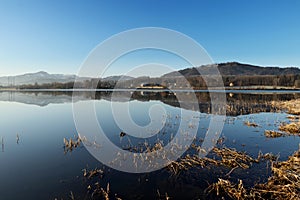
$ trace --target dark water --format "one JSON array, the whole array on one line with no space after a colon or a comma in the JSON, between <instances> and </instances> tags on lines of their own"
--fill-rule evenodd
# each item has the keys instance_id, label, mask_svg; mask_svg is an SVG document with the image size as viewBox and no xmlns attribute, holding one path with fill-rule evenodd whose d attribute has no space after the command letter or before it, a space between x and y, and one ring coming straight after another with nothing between
<instances>
[{"instance_id":1,"label":"dark water","mask_svg":"<svg viewBox=\"0 0 300 200\"><path fill-rule=\"evenodd\" d=\"M37 92L0 92L0 141L1 145L0 160L0 199L69 199L70 191L72 191L76 199L84 199L90 197L91 192L88 193L87 186L93 184L98 181L104 188L109 182L111 193L116 194L123 199L158 199L157 189L162 194L168 193L174 199L215 198L204 194L204 189L211 183L217 180L219 174L213 170L203 169L192 170L177 177L172 176L168 171L164 169L146 174L133 174L117 171L103 165L98 161L82 146L65 154L63 147L63 138L70 138L78 135L74 124L72 110L72 93L59 91ZM284 101L299 98L300 94L292 92L285 92L277 93L273 91L266 93L250 93L246 91L236 93L232 92L226 94L228 103L227 115L224 128L221 135L225 139L222 145L244 151L256 158L258 152L280 154L280 159L284 160L296 150L300 142L300 137L292 136L268 139L264 135L264 130L277 130L280 123L288 121L286 113L277 111L271 104L272 101ZM163 140L167 140L178 127L178 116L180 112L179 103L175 94L166 92L156 92L131 92L130 113L134 121L140 125L147 125L151 120L148 113L149 108L154 105L162 106L167 112L169 122L160 133ZM94 96L91 92L75 92L74 104L94 103L98 120L108 134L109 139L122 148L129 144L127 137L121 138L119 136L121 129L114 123L109 106L111 102L111 92L101 91ZM265 180L270 175L265 163L255 165L245 171L237 170L232 174L232 178L241 178L248 186ZM205 92L200 92L196 95L199 102L200 114L200 122L197 137L203 139L211 116L210 111L210 96ZM82 168L94 169L96 167L103 169L105 177L88 180L82 176ZM125 105L124 95L125 91L119 91L115 100L119 107ZM244 125L245 120L257 123L259 127L248 127Z\"/></svg>"}]
</instances>

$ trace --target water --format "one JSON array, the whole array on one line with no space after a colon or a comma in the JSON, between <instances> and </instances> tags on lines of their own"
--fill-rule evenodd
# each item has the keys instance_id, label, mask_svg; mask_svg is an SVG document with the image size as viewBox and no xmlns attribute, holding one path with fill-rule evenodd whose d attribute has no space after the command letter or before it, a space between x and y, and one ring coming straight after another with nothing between
<instances>
[{"instance_id":1,"label":"water","mask_svg":"<svg viewBox=\"0 0 300 200\"><path fill-rule=\"evenodd\" d=\"M165 169L147 174L133 174L117 171L103 165L98 161L82 146L64 154L63 138L70 138L77 135L72 112L72 93L65 91L30 91L26 92L0 92L0 139L4 138L0 154L0 199L68 199L71 191L77 199L83 199L90 196L92 192L88 192L87 187L98 181L104 188L109 182L111 191L124 199L158 199L157 190L162 194L168 193L174 199L203 197L210 198L204 194L204 190L207 186L207 182L211 183L219 178L213 171L205 169L192 171L188 174L174 178ZM277 112L270 106L270 102L288 100L298 98L300 94L289 92L255 93L231 91L227 95L228 105L233 107L226 118L225 125L221 135L224 139L223 145L245 151L256 158L259 151L280 154L280 159L284 160L296 150L300 142L300 137L292 136L268 139L264 135L265 130L276 130L281 122L288 122L287 113ZM176 96L165 91L157 93L149 92L139 92L133 93L131 90L131 99L129 108L132 118L137 124L144 126L151 122L148 110L154 105L160 106L166 110L167 125L159 133L161 139L167 142L178 128L181 111ZM142 141L128 135L120 139L120 129L114 121L109 105L111 104L111 91L102 91L93 96L91 92L76 92L74 100L76 104L95 103L96 115L107 136L113 143L121 148L129 147L129 137L131 144L137 144ZM245 171L237 170L232 174L233 178L242 178L249 185L266 180L269 174L265 164L256 165ZM200 120L197 138L203 138L206 132L211 115L210 110L209 95L205 92L198 92L197 96L200 108ZM81 175L84 168L93 169L97 167L104 170L104 178L88 180ZM115 105L121 106L125 105L124 98L126 91L118 91ZM258 124L258 127L248 127L244 125L244 121L252 121ZM154 135L148 142L154 142L158 137Z\"/></svg>"}]
</instances>

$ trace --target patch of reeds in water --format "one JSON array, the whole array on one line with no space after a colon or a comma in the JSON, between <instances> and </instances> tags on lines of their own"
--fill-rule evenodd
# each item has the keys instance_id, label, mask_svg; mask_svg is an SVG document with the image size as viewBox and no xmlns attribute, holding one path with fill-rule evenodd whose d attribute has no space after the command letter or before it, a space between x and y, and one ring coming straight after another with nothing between
<instances>
[{"instance_id":1,"label":"patch of reeds in water","mask_svg":"<svg viewBox=\"0 0 300 200\"><path fill-rule=\"evenodd\" d=\"M239 180L238 184L234 184L228 180L221 179L220 178L218 182L211 185L207 188L207 192L215 192L219 196L227 196L233 199L237 199L241 200L246 199L246 200L263 199L278 199L282 200L289 199L300 199L300 146L298 151L297 151L285 161L280 162L276 161L272 162L271 168L273 173L266 183L256 184L253 188L247 189L244 188L242 180Z\"/></svg>"},{"instance_id":2,"label":"patch of reeds in water","mask_svg":"<svg viewBox=\"0 0 300 200\"><path fill-rule=\"evenodd\" d=\"M290 134L296 134L300 135L300 124L298 123L294 123L286 124L284 123L279 126L279 130L282 131L286 132Z\"/></svg>"},{"instance_id":3,"label":"patch of reeds in water","mask_svg":"<svg viewBox=\"0 0 300 200\"><path fill-rule=\"evenodd\" d=\"M300 115L300 99L295 99L293 100L281 102L276 103L276 106L279 107L279 108L287 111L287 113L295 115Z\"/></svg>"},{"instance_id":4,"label":"patch of reeds in water","mask_svg":"<svg viewBox=\"0 0 300 200\"><path fill-rule=\"evenodd\" d=\"M121 200L121 199L117 194L113 194L110 189L110 185L111 184L107 183L106 188L101 187L100 183L98 182L97 181L94 185L94 188L90 188L91 191L92 189L91 197L90 197L91 199L100 200Z\"/></svg>"},{"instance_id":5,"label":"patch of reeds in water","mask_svg":"<svg viewBox=\"0 0 300 200\"><path fill-rule=\"evenodd\" d=\"M244 169L248 169L253 163L258 163L262 159L272 159L277 158L271 154L266 154L264 155L260 153L256 159L251 157L243 152L239 152L234 149L226 148L227 147L219 148L214 147L212 150L214 157L216 158L200 157L197 155L187 155L183 158L177 161L173 161L166 167L177 176L182 170L188 170L189 168L196 167L205 168L203 167L209 168L212 166L223 166L227 167L231 169L227 174L228 175L235 169L240 168Z\"/></svg>"},{"instance_id":6,"label":"patch of reeds in water","mask_svg":"<svg viewBox=\"0 0 300 200\"><path fill-rule=\"evenodd\" d=\"M95 168L96 169L90 170L85 169L81 170L83 171L83 176L89 179L94 178L92 177L98 176L102 178L104 173L103 170Z\"/></svg>"},{"instance_id":7,"label":"patch of reeds in water","mask_svg":"<svg viewBox=\"0 0 300 200\"><path fill-rule=\"evenodd\" d=\"M285 134L281 132L273 130L265 130L264 135L269 138L275 138L285 136Z\"/></svg>"},{"instance_id":8,"label":"patch of reeds in water","mask_svg":"<svg viewBox=\"0 0 300 200\"><path fill-rule=\"evenodd\" d=\"M79 136L75 139L70 138L69 140L65 138L63 138L64 148L64 153L66 153L70 151L70 152L75 148L79 147L82 141L81 136L80 138Z\"/></svg>"},{"instance_id":9,"label":"patch of reeds in water","mask_svg":"<svg viewBox=\"0 0 300 200\"><path fill-rule=\"evenodd\" d=\"M292 123L289 124L283 123L279 126L279 131L271 130L265 130L264 135L269 138L274 138L288 136L292 135L296 135L300 136L300 124Z\"/></svg>"},{"instance_id":10,"label":"patch of reeds in water","mask_svg":"<svg viewBox=\"0 0 300 200\"><path fill-rule=\"evenodd\" d=\"M300 118L300 116L294 115L291 115L287 116L288 119L293 120L299 120Z\"/></svg>"},{"instance_id":11,"label":"patch of reeds in water","mask_svg":"<svg viewBox=\"0 0 300 200\"><path fill-rule=\"evenodd\" d=\"M280 102L276 103L277 107L278 107L282 110L292 115L290 115L286 117L292 121L291 123L282 123L279 127L279 131L283 131L281 132L265 130L265 136L268 137L279 137L292 135L296 135L300 136L300 121L299 123L300 115L300 99L296 99L294 100L287 101L283 102Z\"/></svg>"},{"instance_id":12,"label":"patch of reeds in water","mask_svg":"<svg viewBox=\"0 0 300 200\"><path fill-rule=\"evenodd\" d=\"M246 121L243 123L247 126L252 127L258 127L259 125L253 122L247 121Z\"/></svg>"}]
</instances>

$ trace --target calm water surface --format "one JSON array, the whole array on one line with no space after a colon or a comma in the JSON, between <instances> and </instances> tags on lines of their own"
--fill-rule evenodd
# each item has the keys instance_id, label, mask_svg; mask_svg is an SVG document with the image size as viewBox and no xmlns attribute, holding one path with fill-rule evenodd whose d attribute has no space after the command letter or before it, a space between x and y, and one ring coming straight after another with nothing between
<instances>
[{"instance_id":1,"label":"calm water surface","mask_svg":"<svg viewBox=\"0 0 300 200\"><path fill-rule=\"evenodd\" d=\"M170 173L164 169L147 174L130 174L114 170L104 166L98 161L82 146L65 154L63 146L63 138L70 138L78 135L74 124L72 110L72 92L47 92L0 92L0 141L1 145L0 158L0 199L68 199L71 190L77 199L88 199L87 186L97 181L104 186L109 182L111 191L124 199L157 199L157 189L162 194L167 193L174 199L191 198L214 198L205 195L204 190L208 184L216 181L218 177L212 171L204 169L199 171L195 170L176 178L172 177ZM233 91L227 94L228 105L233 107L228 114L222 134L224 141L222 145L246 152L251 155L256 157L259 151L265 153L270 152L280 155L280 159L284 160L296 150L300 142L300 137L292 136L268 139L264 135L264 130L277 130L281 122L288 122L285 112L277 112L268 104L272 101L280 101L294 99L300 97L298 93L287 92L251 93L244 91L238 94ZM168 123L160 133L163 140L167 141L178 128L178 116L180 112L179 104L174 94L163 92L159 93L147 92L132 93L130 105L130 112L133 119L139 125L146 125L151 121L148 112L151 105L159 105L164 107L168 115ZM113 119L109 105L111 92L98 92L95 97L89 92L76 92L75 104L95 103L96 114L109 139L122 148L129 144L129 140L125 137L120 139L120 130ZM237 170L232 174L233 178L243 179L246 184L250 185L267 179L269 172L264 163L253 166L245 172ZM209 107L209 96L204 92L199 92L197 96L199 100L200 114L200 122L197 137L203 138L210 120ZM104 170L104 178L97 180L86 180L82 175L82 168L92 169L97 167ZM126 91L119 91L117 103L119 107L125 104L121 95ZM245 120L257 123L259 127L248 127L244 125ZM133 139L131 143L138 142Z\"/></svg>"}]
</instances>

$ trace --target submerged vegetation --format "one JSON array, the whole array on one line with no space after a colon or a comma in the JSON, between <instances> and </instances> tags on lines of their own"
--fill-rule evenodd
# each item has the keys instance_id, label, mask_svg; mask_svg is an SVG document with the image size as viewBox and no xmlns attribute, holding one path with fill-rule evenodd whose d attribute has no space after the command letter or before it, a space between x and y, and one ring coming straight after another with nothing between
<instances>
[{"instance_id":1,"label":"submerged vegetation","mask_svg":"<svg viewBox=\"0 0 300 200\"><path fill-rule=\"evenodd\" d=\"M85 169L81 170L83 171L83 176L89 179L94 178L92 177L99 176L101 178L102 178L104 173L103 170L95 168L96 169L90 170Z\"/></svg>"},{"instance_id":2,"label":"submerged vegetation","mask_svg":"<svg viewBox=\"0 0 300 200\"><path fill-rule=\"evenodd\" d=\"M297 99L288 101L281 102L277 102L276 105L278 107L290 114L292 114L286 117L292 121L291 123L281 123L280 127L279 125L279 130L284 132L288 135L296 135L300 136L300 120L299 122L300 116L300 99Z\"/></svg>"},{"instance_id":3,"label":"submerged vegetation","mask_svg":"<svg viewBox=\"0 0 300 200\"><path fill-rule=\"evenodd\" d=\"M243 200L268 199L278 199L282 200L287 199L300 199L300 143L299 145L299 149L291 156L285 161L281 161L271 159L271 168L272 174L265 183L258 183L253 186L254 187L248 188L245 187L242 180L238 180L238 183L233 183L229 180L219 178L218 182L214 183L207 188L208 193L215 192L217 196L228 197L232 199ZM285 136L290 135L296 135L300 136L300 122L298 121L300 117L300 103L299 99L295 100L289 101L284 102L276 103L279 108L283 110L287 110L288 114L294 114L287 117L287 118L295 122L289 123L283 123L278 127L281 132L273 130L265 130L264 134L267 137L273 138Z\"/></svg>"},{"instance_id":4,"label":"submerged vegetation","mask_svg":"<svg viewBox=\"0 0 300 200\"><path fill-rule=\"evenodd\" d=\"M208 153L202 147L204 135L207 129L206 124L210 116L210 98L208 93L195 93L199 102L200 114L199 134L188 150L178 160L170 161L165 168L152 173L139 175L128 175L103 166L88 155L83 147L83 144L101 152L103 144L92 137L90 142L83 136L58 136L57 150L61 152L62 165L52 169L58 170L57 175L62 187L55 195L68 199L183 199L182 193L188 199L247 199L299 199L299 152L287 159L287 155L295 151L295 145L299 140L300 115L299 114L300 100L285 101L299 97L299 93L290 93L280 95L276 93L260 94L242 94L233 92L227 95L228 103L226 109L228 117L226 118L224 131L221 137L217 140L216 145L204 158L197 155ZM144 165L154 165L153 161L158 151L168 144L169 136L173 136L182 116L168 112L166 128L150 139L135 140L129 132L117 129L107 135L120 149L138 154L142 152L153 152L152 156L144 157ZM138 91L132 93L131 101L137 100L141 103L159 101L163 104L175 110L179 106L174 93L168 92L153 92L149 93ZM29 140L27 134L23 134L23 130L18 130L8 135L0 135L0 142L5 155L10 153L14 144L21 151ZM24 97L29 97L36 100L40 99L44 103L52 97L56 101L60 99L70 99L72 93L54 92L43 93L38 92L24 93L20 95L2 96L13 101L20 101L19 96L23 98L25 103L32 102ZM111 101L111 92L100 92L92 96L88 91L78 95L79 100L101 99L107 101ZM128 93L115 92L120 100ZM126 159L118 154L116 159L111 161L118 165L118 159ZM185 147L177 145L172 149L180 151ZM276 114L262 113L258 115L252 114L260 112L277 112ZM190 124L187 128L187 132L197 126ZM143 117L142 113L138 119L143 123ZM67 155L62 154L62 145ZM184 135L186 130L180 130ZM282 152L279 159L278 152ZM99 115L105 115L101 111ZM43 106L47 104L36 104ZM49 181L49 185L53 183Z\"/></svg>"},{"instance_id":5,"label":"submerged vegetation","mask_svg":"<svg viewBox=\"0 0 300 200\"><path fill-rule=\"evenodd\" d=\"M221 148L217 148L215 147L212 151L214 156L217 156L213 158L204 157L202 158L196 154L191 156L192 155L187 155L183 158L182 158L178 161L173 161L167 168L176 175L178 175L179 174L181 170L187 170L193 167L198 167L202 168L206 167L209 168L215 166L223 166L227 167L231 169L227 174L228 175L233 172L233 170L238 168L245 169L249 168L252 164L253 163L257 163L265 156L261 155L256 159L253 158L249 156L245 153L243 152L239 152L234 149L232 149L225 147Z\"/></svg>"},{"instance_id":6,"label":"submerged vegetation","mask_svg":"<svg viewBox=\"0 0 300 200\"><path fill-rule=\"evenodd\" d=\"M79 147L82 141L83 141L81 137L79 136L75 139L70 138L69 140L65 138L63 138L64 147L64 151L65 153L70 152L75 148Z\"/></svg>"},{"instance_id":7,"label":"submerged vegetation","mask_svg":"<svg viewBox=\"0 0 300 200\"><path fill-rule=\"evenodd\" d=\"M181 175L184 171L188 172L191 168L199 170L204 168L209 169L213 169L225 167L227 169L227 173L222 175L219 179L218 182L210 184L206 190L208 196L209 195L215 192L218 197L245 200L264 199L300 199L300 176L300 145L298 151L297 151L285 161L278 161L278 157L270 153L262 154L261 151L255 159L244 152L237 151L233 149L222 146L221 148L216 147L212 149L210 156L201 158L197 154L197 152L201 151L201 147L194 144L190 148L194 150L195 154L188 154L176 161L172 161L165 169L177 177ZM266 183L258 183L249 189L244 185L242 180L238 180L236 184L223 178L228 178L233 171L237 169L245 170L251 168L253 164L267 161L271 163L272 177L271 175ZM83 169L83 176L89 180L91 179L96 180L96 182L89 184L87 188L89 197L87 199L102 199L106 200L111 199L121 199L118 195L111 193L108 182L106 188L102 187L99 181L104 177L104 170L95 168L91 170ZM158 142L151 146L145 146L145 148L135 148L141 151L152 152L162 149L162 142ZM157 189L158 199L173 199L167 194L169 193L161 194Z\"/></svg>"},{"instance_id":8,"label":"submerged vegetation","mask_svg":"<svg viewBox=\"0 0 300 200\"><path fill-rule=\"evenodd\" d=\"M216 142L216 146L204 158L198 155L202 153L208 153L201 146L203 138L195 138L191 146L182 157L177 160L169 162L167 166L155 174L159 180L162 176L168 181L172 181L180 185L187 185L184 191L189 187L194 189L198 187L203 194L196 193L195 198L220 199L300 199L300 149L287 159L283 160L279 160L279 156L269 153L264 153L253 154L246 152L247 148L242 148L240 144L234 146L234 149L223 134ZM99 166L81 166L77 173L82 174L76 178L83 186L84 193L75 190L67 195L69 199L132 199L143 199L143 197L130 196L129 192L124 194L117 189L123 186L116 186L117 183L110 179L116 174L111 173L111 169ZM268 137L268 140L280 140L272 138L283 137L295 137L300 135L300 116L297 111L300 106L300 100L291 100L293 101L283 103L278 102L272 106L279 111L287 112L291 115L282 114L283 121L270 122L274 127L269 130L265 130L264 121L257 120L251 116L245 118L237 117L229 117L228 123L238 123L230 119L240 119L238 122L243 129L249 129L255 133L259 131L262 136ZM142 153L153 153L153 157L149 156L144 158L143 162L150 167L155 165L153 161L156 155L155 152L164 149L163 147L167 144L168 134L162 133L155 139L139 143L135 143L132 139L131 135L122 131L116 131L114 136L124 143L120 143L120 148L124 150L133 152L137 154ZM84 136L78 135L78 136L63 138L63 145L65 153L80 150L83 144L97 148L101 151L101 145L94 141L88 141ZM167 189L152 182L156 188L152 189L152 197L154 196L158 199L177 199L176 192L172 193L173 189ZM168 116L170 132L181 116ZM23 135L15 134L17 143L23 144ZM174 151L186 148L175 143L173 147ZM257 173L255 178L248 180L247 176L251 176L253 171ZM112 162L119 163L117 159L126 159L121 156L117 156ZM134 187L142 182L139 176L136 180ZM173 152L164 152L161 158L167 158L168 153ZM4 150L4 140L1 136L0 141ZM187 129L191 129L195 128L194 124L190 124ZM203 115L201 119L206 120L207 115ZM152 173L144 181L151 179ZM127 185L126 180L122 180L122 184ZM207 174L208 177L202 178L203 174ZM207 130L201 126L199 130ZM264 166L267 172L263 174L264 169ZM237 134L242 134L242 132L237 131ZM203 181L196 180L203 178ZM260 174L263 178L259 179ZM142 190L136 193L142 193Z\"/></svg>"},{"instance_id":9,"label":"submerged vegetation","mask_svg":"<svg viewBox=\"0 0 300 200\"><path fill-rule=\"evenodd\" d=\"M281 137L284 136L284 133L278 131L272 130L265 130L264 134L265 134L266 137L271 138Z\"/></svg>"},{"instance_id":10,"label":"submerged vegetation","mask_svg":"<svg viewBox=\"0 0 300 200\"><path fill-rule=\"evenodd\" d=\"M205 173L215 174L216 182L207 181L207 186L204 193L208 199L230 199L245 200L268 199L300 199L300 145L298 150L285 161L279 161L279 156L271 153L260 153L254 157L243 151L238 151L233 148L226 147L224 143L225 138L221 137L217 142L217 146L212 149L207 157L199 157L199 153L206 153L199 143L194 142L183 156L175 161L171 161L162 171L168 173L176 182L185 178L192 183L198 174ZM83 169L83 177L88 180L87 192L86 199L102 199L106 200L111 199L121 199L120 196L114 193L110 189L110 181L108 177L104 182L103 178L106 173L103 169L96 168L91 170ZM264 135L269 138L273 138L294 135L299 135L299 116L295 114L294 110L290 108L289 113L294 113L287 118L293 122L280 123L278 129L280 130L265 130ZM164 141L158 139L153 143L144 142L144 143L134 145L131 141L129 146L122 146L123 150L130 151L136 153L150 153L163 150L164 145ZM260 181L258 180L250 184L239 175L247 173L254 168L262 166L267 166L266 170L270 169L268 180ZM69 151L79 146L81 142L95 146L96 142L88 141L80 136L75 139L64 139L65 148ZM170 195L166 192L161 193L158 187L156 194L157 199L172 199L172 195ZM153 157L149 156L142 159L145 165L155 166L154 160L156 153ZM129 139L129 134L122 132L116 133L121 140ZM260 127L256 122L249 121L244 121L244 125L251 127ZM120 155L111 161L118 164L119 159L126 159ZM279 105L273 105L280 109L285 110L286 107ZM174 149L180 150L184 147L175 145ZM167 158L167 153L173 152L164 152L162 158ZM298 101L296 105L292 107L298 110ZM203 142L203 139L195 139L195 141ZM141 164L136 161L136 165Z\"/></svg>"},{"instance_id":11,"label":"submerged vegetation","mask_svg":"<svg viewBox=\"0 0 300 200\"><path fill-rule=\"evenodd\" d=\"M291 123L289 124L282 124L279 126L279 130L282 131L284 131L290 134L300 134L300 123Z\"/></svg>"},{"instance_id":12,"label":"submerged vegetation","mask_svg":"<svg viewBox=\"0 0 300 200\"><path fill-rule=\"evenodd\" d=\"M278 161L278 157L269 153L265 154L259 153L256 159L243 152L239 152L233 149L225 148L214 148L212 152L217 157L211 158L206 157L201 158L196 155L187 155L177 161L172 162L165 168L178 177L183 171L187 171L192 168L205 168L209 169L223 166L229 169L229 172L218 179L218 182L209 185L206 190L207 196L214 192L218 197L242 200L269 199L300 199L300 145L299 150L289 157L287 161ZM271 166L272 174L265 183L256 183L253 187L248 188L244 185L242 180L238 180L237 184L223 178L229 177L233 170L239 168L243 170L251 167L253 163L258 163L262 161L267 161L271 162ZM83 176L89 179L96 179L96 183L88 185L87 189L89 195L89 199L105 199L103 200L113 199L120 200L121 198L116 194L111 193L108 182L106 188L101 187L100 180L104 176L104 171L98 168L91 170L83 169ZM166 192L163 196L157 189L158 199L172 199Z\"/></svg>"},{"instance_id":13,"label":"submerged vegetation","mask_svg":"<svg viewBox=\"0 0 300 200\"><path fill-rule=\"evenodd\" d=\"M243 123L246 124L244 125L251 127L258 127L259 125L253 122L247 121Z\"/></svg>"},{"instance_id":14,"label":"submerged vegetation","mask_svg":"<svg viewBox=\"0 0 300 200\"><path fill-rule=\"evenodd\" d=\"M217 183L211 184L207 190L209 192L215 191L218 196L227 196L232 199L243 200L268 199L278 199L282 200L289 199L300 199L300 145L299 150L289 157L287 161L277 162L279 161L273 161L271 166L272 174L269 178L267 182L258 184L251 188L247 189L244 186L242 180L239 180L237 184L231 182L220 178Z\"/></svg>"}]
</instances>

